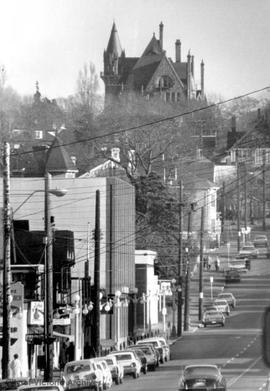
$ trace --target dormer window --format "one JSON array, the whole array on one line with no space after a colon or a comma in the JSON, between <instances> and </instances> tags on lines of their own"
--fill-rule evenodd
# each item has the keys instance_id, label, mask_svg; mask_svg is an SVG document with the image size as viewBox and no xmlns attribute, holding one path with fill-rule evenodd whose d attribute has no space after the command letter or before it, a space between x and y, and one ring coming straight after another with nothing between
<instances>
[{"instance_id":1,"label":"dormer window","mask_svg":"<svg viewBox=\"0 0 270 391\"><path fill-rule=\"evenodd\" d=\"M41 130L36 130L34 134L35 135L35 139L38 140L39 139L43 139L43 131Z\"/></svg>"}]
</instances>

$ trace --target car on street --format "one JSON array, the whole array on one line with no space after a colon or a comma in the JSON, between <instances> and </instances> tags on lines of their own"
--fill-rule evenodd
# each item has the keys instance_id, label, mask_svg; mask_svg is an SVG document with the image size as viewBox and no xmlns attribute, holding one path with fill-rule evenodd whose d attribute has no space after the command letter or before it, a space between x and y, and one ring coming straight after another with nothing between
<instances>
[{"instance_id":1,"label":"car on street","mask_svg":"<svg viewBox=\"0 0 270 391\"><path fill-rule=\"evenodd\" d=\"M81 389L86 389L84 388L92 389L97 391L101 391L103 388L103 375L102 371L98 368L96 363L94 359L85 359L83 360L71 361L65 364L63 374L63 378L64 386L66 390Z\"/></svg>"},{"instance_id":2,"label":"car on street","mask_svg":"<svg viewBox=\"0 0 270 391\"><path fill-rule=\"evenodd\" d=\"M137 345L145 343L150 344L152 344L158 351L160 355L160 363L164 363L165 359L165 357L166 353L165 348L158 338L152 337L154 338L147 338L136 342Z\"/></svg>"},{"instance_id":3,"label":"car on street","mask_svg":"<svg viewBox=\"0 0 270 391\"><path fill-rule=\"evenodd\" d=\"M235 308L236 306L236 299L234 295L232 293L228 292L221 292L223 293L219 293L218 296L219 299L225 299L232 308Z\"/></svg>"},{"instance_id":4,"label":"car on street","mask_svg":"<svg viewBox=\"0 0 270 391\"><path fill-rule=\"evenodd\" d=\"M256 248L261 247L268 247L268 239L266 235L255 235L254 239L253 240L253 244Z\"/></svg>"},{"instance_id":5,"label":"car on street","mask_svg":"<svg viewBox=\"0 0 270 391\"><path fill-rule=\"evenodd\" d=\"M157 352L154 347L150 344L151 345L144 344L140 344L138 347L142 350L146 357L147 361L147 369L150 370L155 371L157 366L159 366L159 355L157 355Z\"/></svg>"},{"instance_id":6,"label":"car on street","mask_svg":"<svg viewBox=\"0 0 270 391\"><path fill-rule=\"evenodd\" d=\"M107 363L104 359L103 357L99 357L94 359L97 365L98 369L100 369L103 375L103 390L105 390L112 387L112 377L110 369Z\"/></svg>"},{"instance_id":7,"label":"car on street","mask_svg":"<svg viewBox=\"0 0 270 391\"><path fill-rule=\"evenodd\" d=\"M245 244L240 250L238 255L239 257L248 258L257 258L259 254L259 250L251 243L247 243L249 244Z\"/></svg>"},{"instance_id":8,"label":"car on street","mask_svg":"<svg viewBox=\"0 0 270 391\"><path fill-rule=\"evenodd\" d=\"M129 346L125 351L132 351L136 353L141 362L141 372L144 374L148 373L147 372L147 359L145 354L144 353L138 346L134 345L133 346Z\"/></svg>"},{"instance_id":9,"label":"car on street","mask_svg":"<svg viewBox=\"0 0 270 391\"><path fill-rule=\"evenodd\" d=\"M209 325L219 325L223 327L225 326L225 317L222 312L221 312L217 310L206 310L203 315L202 323L204 327L207 327Z\"/></svg>"},{"instance_id":10,"label":"car on street","mask_svg":"<svg viewBox=\"0 0 270 391\"><path fill-rule=\"evenodd\" d=\"M118 351L114 352L110 352L110 357L111 355L115 356L118 362L123 368L124 372L124 376L129 375L133 376L134 379L139 377L140 376L141 368L141 363L137 356L135 352L129 351L128 352L122 351Z\"/></svg>"},{"instance_id":11,"label":"car on street","mask_svg":"<svg viewBox=\"0 0 270 391\"><path fill-rule=\"evenodd\" d=\"M158 337L156 338L158 338L165 349L165 361L169 361L170 359L170 347L167 341L164 337L160 336Z\"/></svg>"},{"instance_id":12,"label":"car on street","mask_svg":"<svg viewBox=\"0 0 270 391\"><path fill-rule=\"evenodd\" d=\"M64 389L62 385L58 384L55 381L55 384L51 382L46 384L46 383L41 380L39 382L39 379L35 379L30 385L28 382L28 385L22 385L20 386L15 390L20 391L64 391ZM6 390L9 390L7 387Z\"/></svg>"},{"instance_id":13,"label":"car on street","mask_svg":"<svg viewBox=\"0 0 270 391\"><path fill-rule=\"evenodd\" d=\"M218 298L214 300L214 304L217 308L217 311L223 313L224 313L229 316L230 314L230 307L226 299L220 299Z\"/></svg>"},{"instance_id":14,"label":"car on street","mask_svg":"<svg viewBox=\"0 0 270 391\"><path fill-rule=\"evenodd\" d=\"M0 391L9 390L17 390L19 386L24 385L28 385L29 383L29 379L27 378L18 378L14 379L8 379L0 380Z\"/></svg>"},{"instance_id":15,"label":"car on street","mask_svg":"<svg viewBox=\"0 0 270 391\"><path fill-rule=\"evenodd\" d=\"M230 259L228 266L229 266L229 270L236 270L240 272L241 273L246 273L249 269L250 271L250 260L248 257L244 257L240 256L239 258L238 254L235 258Z\"/></svg>"},{"instance_id":16,"label":"car on street","mask_svg":"<svg viewBox=\"0 0 270 391\"><path fill-rule=\"evenodd\" d=\"M183 373L180 377L178 385L178 391L191 390L202 390L213 391L211 390L225 391L227 390L226 381L219 368L215 365L208 365L189 365L184 368Z\"/></svg>"},{"instance_id":17,"label":"car on street","mask_svg":"<svg viewBox=\"0 0 270 391\"><path fill-rule=\"evenodd\" d=\"M225 273L225 283L227 283L240 282L241 280L241 276L239 272L240 271L234 270L227 270Z\"/></svg>"},{"instance_id":18,"label":"car on street","mask_svg":"<svg viewBox=\"0 0 270 391\"><path fill-rule=\"evenodd\" d=\"M106 361L109 368L111 372L112 379L115 383L116 385L121 384L123 383L123 379L124 375L123 367L120 365L118 363L115 356L112 356L108 355L104 357L105 362Z\"/></svg>"}]
</instances>

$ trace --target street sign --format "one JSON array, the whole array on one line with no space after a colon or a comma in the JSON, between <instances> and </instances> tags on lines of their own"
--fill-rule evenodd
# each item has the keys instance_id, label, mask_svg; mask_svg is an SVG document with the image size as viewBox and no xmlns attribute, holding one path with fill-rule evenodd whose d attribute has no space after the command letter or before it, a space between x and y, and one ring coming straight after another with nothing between
<instances>
[{"instance_id":1,"label":"street sign","mask_svg":"<svg viewBox=\"0 0 270 391\"><path fill-rule=\"evenodd\" d=\"M44 323L44 302L42 301L32 301L30 304L29 324L32 325L43 325Z\"/></svg>"},{"instance_id":2,"label":"street sign","mask_svg":"<svg viewBox=\"0 0 270 391\"><path fill-rule=\"evenodd\" d=\"M159 294L164 294L166 296L172 296L171 283L171 281L165 281L167 280L162 281L161 279L159 288Z\"/></svg>"}]
</instances>

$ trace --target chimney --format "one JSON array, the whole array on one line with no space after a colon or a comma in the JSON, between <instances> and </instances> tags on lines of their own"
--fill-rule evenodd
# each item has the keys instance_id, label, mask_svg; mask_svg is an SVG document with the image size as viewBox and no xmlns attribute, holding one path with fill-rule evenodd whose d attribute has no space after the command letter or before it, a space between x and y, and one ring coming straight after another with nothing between
<instances>
[{"instance_id":1,"label":"chimney","mask_svg":"<svg viewBox=\"0 0 270 391\"><path fill-rule=\"evenodd\" d=\"M202 59L201 64L201 96L204 97L204 63Z\"/></svg>"},{"instance_id":2,"label":"chimney","mask_svg":"<svg viewBox=\"0 0 270 391\"><path fill-rule=\"evenodd\" d=\"M187 61L187 99L190 100L191 96L191 58L190 51L188 52Z\"/></svg>"},{"instance_id":3,"label":"chimney","mask_svg":"<svg viewBox=\"0 0 270 391\"><path fill-rule=\"evenodd\" d=\"M180 64L181 60L181 42L178 38L175 43L175 60L178 64L178 61Z\"/></svg>"},{"instance_id":4,"label":"chimney","mask_svg":"<svg viewBox=\"0 0 270 391\"><path fill-rule=\"evenodd\" d=\"M194 78L194 55L192 55L191 58L191 73Z\"/></svg>"},{"instance_id":5,"label":"chimney","mask_svg":"<svg viewBox=\"0 0 270 391\"><path fill-rule=\"evenodd\" d=\"M114 161L120 162L120 148L114 147L116 148L112 148L111 151L111 156Z\"/></svg>"},{"instance_id":6,"label":"chimney","mask_svg":"<svg viewBox=\"0 0 270 391\"><path fill-rule=\"evenodd\" d=\"M232 133L236 133L236 117L234 114L231 119L231 127Z\"/></svg>"},{"instance_id":7,"label":"chimney","mask_svg":"<svg viewBox=\"0 0 270 391\"><path fill-rule=\"evenodd\" d=\"M164 26L162 22L161 22L159 26L159 41L161 49L162 51L163 49L163 28Z\"/></svg>"}]
</instances>

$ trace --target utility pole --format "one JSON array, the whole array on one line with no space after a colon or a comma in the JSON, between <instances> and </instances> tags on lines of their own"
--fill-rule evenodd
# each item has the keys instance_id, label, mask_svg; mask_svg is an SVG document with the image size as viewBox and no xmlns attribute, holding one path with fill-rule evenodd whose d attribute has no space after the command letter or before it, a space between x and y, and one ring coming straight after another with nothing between
<instances>
[{"instance_id":1,"label":"utility pole","mask_svg":"<svg viewBox=\"0 0 270 391\"><path fill-rule=\"evenodd\" d=\"M238 253L240 250L240 234L241 236L240 227L240 215L241 211L240 206L240 177L239 166L239 162L238 149L236 149L236 161L237 179L237 247Z\"/></svg>"},{"instance_id":2,"label":"utility pole","mask_svg":"<svg viewBox=\"0 0 270 391\"><path fill-rule=\"evenodd\" d=\"M53 354L54 356L53 347L53 245L52 241L53 241L51 225L50 206L50 174L46 169L45 176L45 198L44 211L45 233L45 303L44 332L45 354L45 360L44 381L49 382L53 381Z\"/></svg>"},{"instance_id":3,"label":"utility pole","mask_svg":"<svg viewBox=\"0 0 270 391\"><path fill-rule=\"evenodd\" d=\"M203 242L204 234L204 207L205 206L201 207L201 220L200 239L200 264L199 283L199 321L202 321L203 309L203 250L204 240Z\"/></svg>"},{"instance_id":4,"label":"utility pole","mask_svg":"<svg viewBox=\"0 0 270 391\"><path fill-rule=\"evenodd\" d=\"M244 182L244 220L245 230L245 234L246 236L247 224L247 211L248 207L247 202L247 169L245 164Z\"/></svg>"},{"instance_id":5,"label":"utility pole","mask_svg":"<svg viewBox=\"0 0 270 391\"><path fill-rule=\"evenodd\" d=\"M10 352L10 318L11 310L10 303L11 299L10 290L11 277L10 268L10 254L11 232L11 220L10 197L10 147L8 143L4 143L3 166L3 205L4 207L3 216L4 236L3 271L3 332L2 330L3 336L2 363L2 379L6 379L9 378Z\"/></svg>"},{"instance_id":6,"label":"utility pole","mask_svg":"<svg viewBox=\"0 0 270 391\"><path fill-rule=\"evenodd\" d=\"M94 238L95 244L94 267L94 295L93 299L94 309L93 307L94 315L94 336L93 345L96 357L100 357L100 295L100 237L100 192L98 189L96 192L96 197L95 220L95 229Z\"/></svg>"},{"instance_id":7,"label":"utility pole","mask_svg":"<svg viewBox=\"0 0 270 391\"><path fill-rule=\"evenodd\" d=\"M190 249L190 244L191 224L191 209L188 213L188 245L186 253L186 271L185 292L185 298L184 319L184 331L188 331L189 329L189 323L190 309L189 305L190 291L190 257L189 253Z\"/></svg>"},{"instance_id":8,"label":"utility pole","mask_svg":"<svg viewBox=\"0 0 270 391\"><path fill-rule=\"evenodd\" d=\"M183 187L182 180L180 180L179 183L179 245L178 250L179 248L178 261L178 303L177 322L177 335L179 338L182 334L182 236L183 214Z\"/></svg>"},{"instance_id":9,"label":"utility pole","mask_svg":"<svg viewBox=\"0 0 270 391\"><path fill-rule=\"evenodd\" d=\"M222 207L221 216L221 231L224 236L225 217L225 210L226 212L225 204L225 183L223 180L222 189L222 202L221 209Z\"/></svg>"},{"instance_id":10,"label":"utility pole","mask_svg":"<svg viewBox=\"0 0 270 391\"><path fill-rule=\"evenodd\" d=\"M265 232L266 228L266 169L266 161L265 150L263 150L263 164L262 171L263 189L263 209L262 224L262 228Z\"/></svg>"},{"instance_id":11,"label":"utility pole","mask_svg":"<svg viewBox=\"0 0 270 391\"><path fill-rule=\"evenodd\" d=\"M113 273L112 269L113 265L113 207L112 209L113 203L113 187L110 183L110 193L109 214L109 263L109 292L111 296L114 293L112 292L113 286ZM110 313L109 318L109 338L112 339L112 316Z\"/></svg>"}]
</instances>

